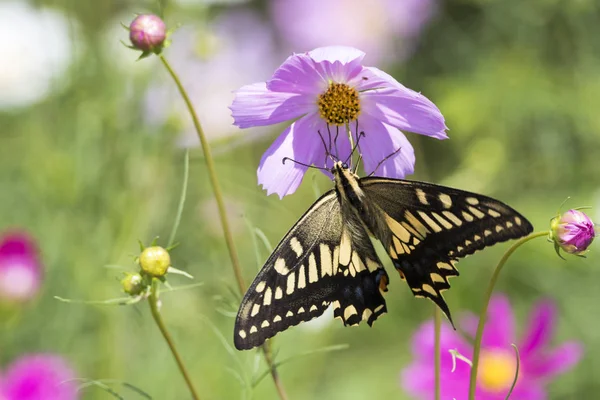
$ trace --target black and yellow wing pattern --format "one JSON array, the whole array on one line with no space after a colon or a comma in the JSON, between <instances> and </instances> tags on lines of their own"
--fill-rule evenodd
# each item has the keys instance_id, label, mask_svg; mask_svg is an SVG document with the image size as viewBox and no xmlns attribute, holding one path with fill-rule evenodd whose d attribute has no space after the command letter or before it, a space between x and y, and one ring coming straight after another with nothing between
<instances>
[{"instance_id":1,"label":"black and yellow wing pattern","mask_svg":"<svg viewBox=\"0 0 600 400\"><path fill-rule=\"evenodd\" d=\"M464 257L493 244L524 236L533 230L532 225L521 215L510 207L499 201L489 197L447 187L422 182L381 178L365 178L360 180L361 187L369 200L380 212L378 217L383 223L374 228L374 235L381 241L402 278L405 279L416 297L427 297L439 306L452 322L450 311L440 292L450 288L448 278L460 275L455 267L458 259Z\"/></svg>"},{"instance_id":2,"label":"black and yellow wing pattern","mask_svg":"<svg viewBox=\"0 0 600 400\"><path fill-rule=\"evenodd\" d=\"M331 191L321 197L299 220L278 245L245 294L238 312L235 325L234 342L237 349L249 349L260 345L267 339L288 328L321 315L331 304L334 308L334 316L341 318L345 325L354 325L365 319L370 326L376 318L387 310L381 291L387 290L388 277L373 247L368 234L362 226L345 223L336 194Z\"/></svg>"},{"instance_id":3,"label":"black and yellow wing pattern","mask_svg":"<svg viewBox=\"0 0 600 400\"><path fill-rule=\"evenodd\" d=\"M326 193L305 213L280 242L245 294L236 318L234 336L235 346L241 350L259 346L267 339L288 328L321 315L331 305L334 309L334 316L341 319L345 325L355 325L364 320L370 325L387 310L383 294L387 289L389 279L372 245L370 234L381 241L396 268L415 296L428 298L438 305L452 323L450 311L441 293L450 287L447 278L459 275L454 265L458 259L493 244L527 235L533 228L525 218L507 205L485 196L423 182L374 177L359 179L340 161L332 169L335 181L335 189Z\"/></svg>"}]
</instances>

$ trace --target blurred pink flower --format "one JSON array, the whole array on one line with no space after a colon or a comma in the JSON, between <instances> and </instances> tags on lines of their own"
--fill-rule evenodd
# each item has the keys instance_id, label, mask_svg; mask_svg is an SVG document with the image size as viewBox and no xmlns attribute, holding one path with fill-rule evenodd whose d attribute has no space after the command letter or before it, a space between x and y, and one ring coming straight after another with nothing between
<instances>
[{"instance_id":1,"label":"blurred pink flower","mask_svg":"<svg viewBox=\"0 0 600 400\"><path fill-rule=\"evenodd\" d=\"M546 400L545 384L558 375L564 373L578 363L583 353L582 344L573 341L565 342L551 349L549 343L553 335L556 322L556 312L553 302L543 301L537 304L530 317L527 330L519 341L516 336L514 316L507 296L495 295L491 300L488 311L488 320L484 330L479 366L476 396L477 400L504 400L514 380L516 365L516 356L511 344L516 344L520 354L520 369L517 383L511 397L520 400ZM464 357L472 360L472 345L447 324L443 324L441 332L441 395L442 400L464 399L468 397L470 366L465 361L457 360L453 371L453 357L448 350L456 350ZM419 399L434 399L434 340L433 321L428 321L419 328L413 338L414 361L401 372L401 385L410 394ZM475 336L478 320L475 315L469 314L464 318L463 325L465 333L471 337Z\"/></svg>"},{"instance_id":2,"label":"blurred pink flower","mask_svg":"<svg viewBox=\"0 0 600 400\"><path fill-rule=\"evenodd\" d=\"M77 387L71 379L75 378L75 373L64 359L59 356L51 354L31 354L19 358L6 368L0 377L0 400L74 400L78 398Z\"/></svg>"},{"instance_id":3,"label":"blurred pink flower","mask_svg":"<svg viewBox=\"0 0 600 400\"><path fill-rule=\"evenodd\" d=\"M0 236L0 300L12 302L17 302L29 300L37 294L41 284L42 274L42 267L39 257L37 246L33 238L24 232L8 232Z\"/></svg>"},{"instance_id":4,"label":"blurred pink flower","mask_svg":"<svg viewBox=\"0 0 600 400\"><path fill-rule=\"evenodd\" d=\"M270 76L276 64L274 55L275 51L271 30L258 14L248 10L222 13L207 26L186 26L175 31L169 39L173 42L164 53L181 80L194 106L206 135L211 140L222 138L239 134L239 130L232 125L233 121L228 107L234 98L233 91L249 81L264 80ZM163 124L167 122L175 122L181 133L179 143L184 146L198 146L199 141L186 107L176 87L167 74L161 74L165 80L155 79L156 84L150 87L145 98L145 111L148 122L154 124ZM243 137L253 139L269 131L255 129L256 136L250 132Z\"/></svg>"},{"instance_id":5,"label":"blurred pink flower","mask_svg":"<svg viewBox=\"0 0 600 400\"><path fill-rule=\"evenodd\" d=\"M369 1L359 0L280 0L270 2L272 18L284 41L287 46L285 50L299 52L330 45L344 45L359 48L367 53L367 61L372 64L387 61L402 60L411 54L417 37L436 11L438 0L373 0Z\"/></svg>"}]
</instances>

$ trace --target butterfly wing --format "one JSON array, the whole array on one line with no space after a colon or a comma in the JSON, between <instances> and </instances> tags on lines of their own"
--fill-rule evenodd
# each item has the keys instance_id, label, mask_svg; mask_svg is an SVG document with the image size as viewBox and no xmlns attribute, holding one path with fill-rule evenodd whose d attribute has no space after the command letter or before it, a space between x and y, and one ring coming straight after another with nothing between
<instances>
[{"instance_id":1,"label":"butterfly wing","mask_svg":"<svg viewBox=\"0 0 600 400\"><path fill-rule=\"evenodd\" d=\"M385 291L388 278L377 256L367 233L361 224L345 224L335 192L331 191L321 197L301 218L283 238L265 264L245 294L236 318L234 330L234 343L237 349L249 349L263 344L265 340L288 328L321 315L332 304L334 308L334 316L341 318L344 324L354 325L365 319L371 325L376 318L387 310L381 291Z\"/></svg>"},{"instance_id":2,"label":"butterfly wing","mask_svg":"<svg viewBox=\"0 0 600 400\"><path fill-rule=\"evenodd\" d=\"M459 276L455 266L456 260L496 243L525 236L533 230L532 225L521 215L506 204L486 196L423 182L390 179L375 177L361 179L360 184L372 207L381 211L373 213L377 219L369 223L375 236L381 241L391 258L395 267L407 282L415 296L428 298L438 305L452 322L449 309L440 292L449 288L448 277Z\"/></svg>"}]
</instances>

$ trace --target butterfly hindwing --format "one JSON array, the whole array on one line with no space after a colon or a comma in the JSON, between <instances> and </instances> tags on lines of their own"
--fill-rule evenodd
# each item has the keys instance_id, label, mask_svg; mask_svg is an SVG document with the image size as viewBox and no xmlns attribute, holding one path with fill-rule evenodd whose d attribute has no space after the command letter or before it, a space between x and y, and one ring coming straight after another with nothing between
<instances>
[{"instance_id":1,"label":"butterfly hindwing","mask_svg":"<svg viewBox=\"0 0 600 400\"><path fill-rule=\"evenodd\" d=\"M431 298L450 318L450 312L440 292L449 288L448 278L459 274L454 265L457 259L496 243L524 236L532 231L532 226L525 218L508 206L492 198L447 187L421 182L380 178L363 178L359 182L372 208L381 210L374 234L381 241L397 269L406 280L415 296Z\"/></svg>"},{"instance_id":2,"label":"butterfly hindwing","mask_svg":"<svg viewBox=\"0 0 600 400\"><path fill-rule=\"evenodd\" d=\"M354 325L366 319L370 326L386 309L381 291L386 289L388 278L362 225L345 223L336 194L332 190L320 198L304 215L284 237L267 261L245 294L236 318L234 336L235 347L239 349L249 349L260 345L267 339L288 328L321 315L331 304L334 308L334 316L341 318L345 325Z\"/></svg>"}]
</instances>

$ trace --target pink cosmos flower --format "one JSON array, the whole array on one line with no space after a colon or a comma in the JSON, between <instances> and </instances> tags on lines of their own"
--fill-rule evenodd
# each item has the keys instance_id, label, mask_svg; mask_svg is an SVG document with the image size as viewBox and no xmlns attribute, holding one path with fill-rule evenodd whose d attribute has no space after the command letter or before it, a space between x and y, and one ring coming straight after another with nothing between
<instances>
[{"instance_id":1,"label":"pink cosmos flower","mask_svg":"<svg viewBox=\"0 0 600 400\"><path fill-rule=\"evenodd\" d=\"M269 2L269 8L276 28L281 34L281 38L285 48L305 50L333 44L357 47L365 51L369 62L375 63L402 60L409 56L414 48L419 34L427 24L435 13L437 8L437 0L326 0L286 0Z\"/></svg>"},{"instance_id":2,"label":"pink cosmos flower","mask_svg":"<svg viewBox=\"0 0 600 400\"><path fill-rule=\"evenodd\" d=\"M263 156L258 169L258 180L269 194L276 193L281 197L294 192L300 184L307 167L295 162L281 163L285 156L302 163L330 168L332 164L326 153L326 145L340 159L346 159L351 152L349 133L356 144L357 132L366 132L359 142L359 151L363 156L365 171L369 173L374 171L379 162L394 153L375 171L381 176L401 178L413 172L415 160L413 148L400 130L405 130L441 139L447 139L445 121L438 108L426 97L403 86L388 74L376 68L362 66L364 53L352 47L333 46L321 48L305 53L292 55L275 72L269 81L247 85L235 92L235 98L231 107L234 124L242 128L270 125L286 121L295 120L276 140Z\"/></svg>"},{"instance_id":3,"label":"pink cosmos flower","mask_svg":"<svg viewBox=\"0 0 600 400\"><path fill-rule=\"evenodd\" d=\"M77 387L71 379L75 378L74 372L65 360L59 356L50 354L32 354L20 358L7 367L0 377L0 399L5 400L74 400L78 399Z\"/></svg>"},{"instance_id":4,"label":"pink cosmos flower","mask_svg":"<svg viewBox=\"0 0 600 400\"><path fill-rule=\"evenodd\" d=\"M579 255L584 253L593 241L597 233L596 228L592 220L584 213L575 209L566 212L562 215L552 220L551 225L551 236L554 241L556 246L571 254Z\"/></svg>"},{"instance_id":5,"label":"pink cosmos flower","mask_svg":"<svg viewBox=\"0 0 600 400\"><path fill-rule=\"evenodd\" d=\"M0 300L15 302L19 302L28 300L34 297L38 292L41 283L42 275L42 266L40 262L37 247L32 237L24 232L9 232L0 236Z\"/></svg>"},{"instance_id":6,"label":"pink cosmos flower","mask_svg":"<svg viewBox=\"0 0 600 400\"><path fill-rule=\"evenodd\" d=\"M511 343L517 344L520 355L520 367L518 381L510 398L522 400L546 400L545 384L558 375L572 368L581 358L583 351L581 344L573 341L563 343L551 349L549 345L556 323L556 312L553 303L549 301L543 301L537 304L532 313L525 334L518 340L515 333L515 323L511 307L507 297L502 295L496 295L492 298L488 311L488 320L484 330L479 366L476 396L477 400L504 400L513 382L516 368L516 356ZM472 359L472 347L470 343L447 324L443 324L441 332L441 396L443 400L464 399L468 397L470 370L469 364L457 359L453 372L453 357L448 350L457 350L462 356ZM401 385L410 394L419 399L434 399L434 341L433 320L422 325L414 335L412 347L415 359L401 374ZM473 315L466 315L463 327L466 334L474 338L478 319Z\"/></svg>"}]
</instances>

